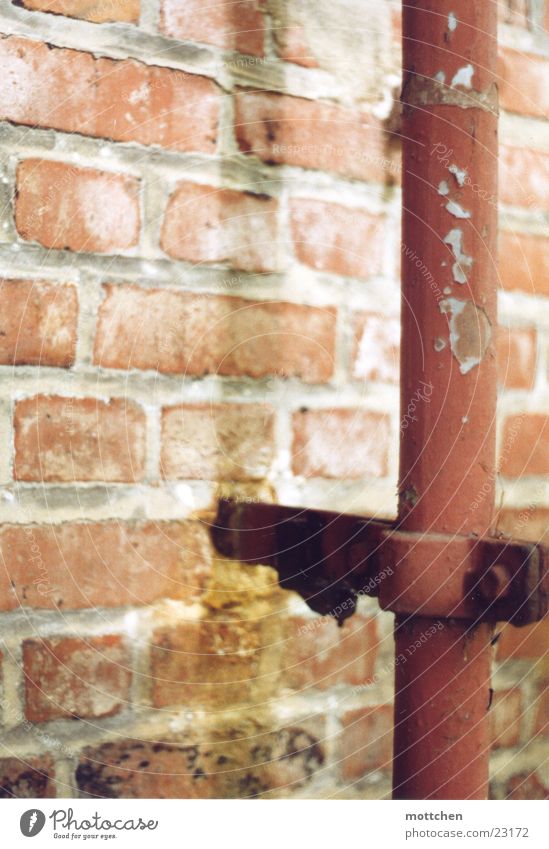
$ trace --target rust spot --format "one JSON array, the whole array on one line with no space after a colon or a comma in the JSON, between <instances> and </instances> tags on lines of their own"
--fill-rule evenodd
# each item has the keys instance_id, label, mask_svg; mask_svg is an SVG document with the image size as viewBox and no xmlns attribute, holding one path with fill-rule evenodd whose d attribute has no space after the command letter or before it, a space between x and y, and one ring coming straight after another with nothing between
<instances>
[{"instance_id":1,"label":"rust spot","mask_svg":"<svg viewBox=\"0 0 549 849\"><path fill-rule=\"evenodd\" d=\"M485 91L478 91L471 88L466 90L448 87L442 79L432 79L409 73L404 83L401 98L403 103L413 106L446 105L454 106L464 109L480 109L498 115L498 93L496 83L491 84Z\"/></svg>"}]
</instances>

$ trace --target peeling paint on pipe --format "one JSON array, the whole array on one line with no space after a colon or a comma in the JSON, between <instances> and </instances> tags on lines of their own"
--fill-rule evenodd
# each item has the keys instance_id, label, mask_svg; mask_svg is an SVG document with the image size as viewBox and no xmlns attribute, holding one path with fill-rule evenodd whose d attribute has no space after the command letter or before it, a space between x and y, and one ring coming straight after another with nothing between
<instances>
[{"instance_id":1,"label":"peeling paint on pipe","mask_svg":"<svg viewBox=\"0 0 549 849\"><path fill-rule=\"evenodd\" d=\"M452 0L407 0L403 4L403 240L435 278L435 288L428 286L409 256L403 253L402 288L401 408L405 410L420 380L433 384L430 402L401 434L399 520L401 529L417 533L484 534L492 529L495 470L495 416L496 394L495 352L496 304L496 208L472 189L476 184L484 189L483 197L497 197L497 172L496 3L461 0L458 13ZM447 620L407 662L396 665L394 769L394 797L412 799L484 799L487 793L489 742L490 626ZM435 624L432 619L399 616L395 630L397 658ZM470 507L479 491L487 494L476 510ZM437 81L443 77L457 87Z\"/></svg>"},{"instance_id":2,"label":"peeling paint on pipe","mask_svg":"<svg viewBox=\"0 0 549 849\"><path fill-rule=\"evenodd\" d=\"M466 271L473 265L473 258L464 253L462 248L463 236L463 231L458 228L454 228L448 232L444 238L444 243L450 246L454 256L455 262L452 267L453 278L455 282L462 284L467 283L468 278Z\"/></svg>"},{"instance_id":3,"label":"peeling paint on pipe","mask_svg":"<svg viewBox=\"0 0 549 849\"><path fill-rule=\"evenodd\" d=\"M440 302L439 307L442 312L449 317L450 345L452 352L459 363L461 373L466 374L473 368L481 363L491 339L491 325L483 309L478 307L471 301L461 301L454 298L449 298Z\"/></svg>"}]
</instances>

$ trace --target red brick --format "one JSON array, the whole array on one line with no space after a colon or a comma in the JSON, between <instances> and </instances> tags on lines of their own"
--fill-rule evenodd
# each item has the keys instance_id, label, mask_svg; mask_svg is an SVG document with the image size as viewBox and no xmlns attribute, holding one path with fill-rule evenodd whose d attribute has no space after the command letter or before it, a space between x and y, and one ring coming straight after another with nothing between
<instances>
[{"instance_id":1,"label":"red brick","mask_svg":"<svg viewBox=\"0 0 549 849\"><path fill-rule=\"evenodd\" d=\"M333 375L336 313L332 307L321 308L280 302L257 302L234 297L201 295L165 289L144 289L128 285L110 285L105 287L107 297L101 305L93 361L104 368L131 369L151 369L166 373L183 373L190 376L200 376L211 373L228 376L244 375L257 378L275 375L279 377L299 377L307 383L324 383Z\"/></svg>"},{"instance_id":2,"label":"red brick","mask_svg":"<svg viewBox=\"0 0 549 849\"><path fill-rule=\"evenodd\" d=\"M168 479L249 480L264 478L268 472L274 456L274 416L272 408L267 405L249 404L232 404L212 405L196 404L163 408L162 420L161 475Z\"/></svg>"},{"instance_id":3,"label":"red brick","mask_svg":"<svg viewBox=\"0 0 549 849\"><path fill-rule=\"evenodd\" d=\"M175 626L159 629L153 636L151 653L152 699L155 707L186 704L222 706L232 703L250 702L259 670L261 651L261 638L260 623L251 619L230 621L226 620L188 621Z\"/></svg>"},{"instance_id":4,"label":"red brick","mask_svg":"<svg viewBox=\"0 0 549 849\"><path fill-rule=\"evenodd\" d=\"M519 800L544 800L549 799L549 786L545 784L537 773L528 773L526 772L512 777L506 784L506 799Z\"/></svg>"},{"instance_id":5,"label":"red brick","mask_svg":"<svg viewBox=\"0 0 549 849\"><path fill-rule=\"evenodd\" d=\"M312 687L323 690L339 684L360 685L366 684L373 677L377 650L376 620L355 614L340 628L333 618L311 619L291 618L287 625L287 633L281 665L284 682L294 690L305 690Z\"/></svg>"},{"instance_id":6,"label":"red brick","mask_svg":"<svg viewBox=\"0 0 549 849\"><path fill-rule=\"evenodd\" d=\"M397 317L371 313L358 313L355 317L354 325L355 337L355 346L353 358L352 373L353 378L386 383L398 383L399 377L399 357L400 323Z\"/></svg>"},{"instance_id":7,"label":"red brick","mask_svg":"<svg viewBox=\"0 0 549 849\"><path fill-rule=\"evenodd\" d=\"M29 159L21 163L17 170L17 189L15 205L15 218L17 229L23 239L37 242L48 248L104 253L129 249L138 244L140 225L139 198L139 181L133 177L86 168L78 168L66 163Z\"/></svg>"},{"instance_id":8,"label":"red brick","mask_svg":"<svg viewBox=\"0 0 549 849\"><path fill-rule=\"evenodd\" d=\"M326 760L325 748L328 737L326 730L326 717L315 708L314 713L310 718L289 726L276 728L261 737L258 746L254 740L250 754L250 760L255 766L253 773L256 777L259 785L254 795L263 795L270 789L283 791L276 796L286 798L304 786L319 773L322 779L322 769Z\"/></svg>"},{"instance_id":9,"label":"red brick","mask_svg":"<svg viewBox=\"0 0 549 849\"><path fill-rule=\"evenodd\" d=\"M497 529L512 537L538 542L543 542L549 546L549 507L541 507L533 504L526 507L513 509L508 508L498 512Z\"/></svg>"},{"instance_id":10,"label":"red brick","mask_svg":"<svg viewBox=\"0 0 549 849\"><path fill-rule=\"evenodd\" d=\"M549 417L541 414L530 414L524 415L510 416L505 420L501 451L500 472L505 476L518 478L530 475L542 475L549 474Z\"/></svg>"},{"instance_id":11,"label":"red brick","mask_svg":"<svg viewBox=\"0 0 549 849\"><path fill-rule=\"evenodd\" d=\"M504 203L525 207L534 210L549 210L549 153L543 151L520 147L505 145L501 145L499 162L500 168L500 200Z\"/></svg>"},{"instance_id":12,"label":"red brick","mask_svg":"<svg viewBox=\"0 0 549 849\"><path fill-rule=\"evenodd\" d=\"M371 771L382 768L389 769L391 765L392 752L393 708L389 705L380 705L349 711L343 715L339 757L344 780L351 781L359 779L367 775Z\"/></svg>"},{"instance_id":13,"label":"red brick","mask_svg":"<svg viewBox=\"0 0 549 849\"><path fill-rule=\"evenodd\" d=\"M291 202L291 228L297 258L306 265L321 271L330 271L341 275L368 278L380 272L381 268L384 227L384 219L359 210L345 207L338 204L308 199L299 199Z\"/></svg>"},{"instance_id":14,"label":"red brick","mask_svg":"<svg viewBox=\"0 0 549 849\"><path fill-rule=\"evenodd\" d=\"M201 0L161 0L161 31L167 36L183 40L201 42L219 47L257 56L264 56L264 24L261 12L261 0L216 0L216 4L206 4Z\"/></svg>"},{"instance_id":15,"label":"red brick","mask_svg":"<svg viewBox=\"0 0 549 849\"><path fill-rule=\"evenodd\" d=\"M81 794L86 797L191 799L248 798L276 794L281 791L285 796L307 785L325 764L325 717L315 712L314 719L291 723L282 727L264 729L259 722L241 724L233 719L206 727L200 734L200 723L194 724L192 737L157 741L119 739L83 751L77 768L76 779Z\"/></svg>"},{"instance_id":16,"label":"red brick","mask_svg":"<svg viewBox=\"0 0 549 849\"><path fill-rule=\"evenodd\" d=\"M36 396L17 403L14 416L15 434L15 478L19 480L52 482L89 481L96 480L118 482L131 482L141 480L144 473L146 429L144 413L138 405L126 399L112 399L109 403L90 398L81 399L56 396Z\"/></svg>"},{"instance_id":17,"label":"red brick","mask_svg":"<svg viewBox=\"0 0 549 849\"><path fill-rule=\"evenodd\" d=\"M0 759L0 798L55 798L54 771L52 760L49 756L42 756L37 758L19 758L12 757Z\"/></svg>"},{"instance_id":18,"label":"red brick","mask_svg":"<svg viewBox=\"0 0 549 849\"><path fill-rule=\"evenodd\" d=\"M85 797L136 799L175 799L214 798L217 794L217 784L210 774L212 767L196 745L173 744L161 741L155 742L136 740L119 740L102 744L96 748L88 747L82 752L76 772L76 781L81 794ZM204 767L204 760L210 765L207 773Z\"/></svg>"},{"instance_id":19,"label":"red brick","mask_svg":"<svg viewBox=\"0 0 549 849\"><path fill-rule=\"evenodd\" d=\"M140 0L94 0L17 0L17 4L32 11L47 12L68 17L85 20L96 23L113 22L138 23L140 11Z\"/></svg>"},{"instance_id":20,"label":"red brick","mask_svg":"<svg viewBox=\"0 0 549 849\"><path fill-rule=\"evenodd\" d=\"M504 231L500 233L499 248L499 272L501 284L505 290L519 290L538 296L549 296L549 241L546 237L515 232Z\"/></svg>"},{"instance_id":21,"label":"red brick","mask_svg":"<svg viewBox=\"0 0 549 849\"><path fill-rule=\"evenodd\" d=\"M545 119L549 118L549 95L547 81L549 70L549 63L546 58L505 48L501 51L499 65L499 74L498 85L500 106L507 111Z\"/></svg>"},{"instance_id":22,"label":"red brick","mask_svg":"<svg viewBox=\"0 0 549 849\"><path fill-rule=\"evenodd\" d=\"M290 96L258 91L242 91L236 94L236 136L241 150L255 155L267 162L335 172L351 178L386 182L390 168L384 167L385 159L382 130L378 120L367 114L349 110L333 105Z\"/></svg>"},{"instance_id":23,"label":"red brick","mask_svg":"<svg viewBox=\"0 0 549 849\"><path fill-rule=\"evenodd\" d=\"M490 712L492 748L512 747L519 743L521 722L523 710L521 693L519 689L512 689L494 693Z\"/></svg>"},{"instance_id":24,"label":"red brick","mask_svg":"<svg viewBox=\"0 0 549 849\"><path fill-rule=\"evenodd\" d=\"M136 142L146 145L156 145L181 151L198 151L211 154L215 151L220 98L220 91L214 82L203 77L180 71L146 65L132 59L116 60L95 57L90 53L54 47L40 42L12 36L0 40L0 118L16 123L48 128L121 142Z\"/></svg>"},{"instance_id":25,"label":"red brick","mask_svg":"<svg viewBox=\"0 0 549 849\"><path fill-rule=\"evenodd\" d=\"M383 476L387 474L390 439L390 418L386 415L359 409L328 409L324 410L306 410L295 413L293 417L293 470L295 474L310 477L341 478L350 479L368 476Z\"/></svg>"},{"instance_id":26,"label":"red brick","mask_svg":"<svg viewBox=\"0 0 549 849\"><path fill-rule=\"evenodd\" d=\"M549 684L545 684L543 688L539 692L536 698L535 705L535 717L534 734L537 736L549 736Z\"/></svg>"},{"instance_id":27,"label":"red brick","mask_svg":"<svg viewBox=\"0 0 549 849\"><path fill-rule=\"evenodd\" d=\"M517 328L499 327L498 332L498 346L497 350L498 362L498 381L505 389L531 389L534 383L537 355L537 336L535 328Z\"/></svg>"},{"instance_id":28,"label":"red brick","mask_svg":"<svg viewBox=\"0 0 549 849\"><path fill-rule=\"evenodd\" d=\"M171 257L195 263L228 263L240 270L267 272L276 270L279 265L277 254L277 203L274 199L264 196L184 182L180 184L169 200L162 227L161 238L161 248Z\"/></svg>"},{"instance_id":29,"label":"red brick","mask_svg":"<svg viewBox=\"0 0 549 849\"><path fill-rule=\"evenodd\" d=\"M26 718L33 722L41 722L61 718L96 718L110 716L119 712L125 707L129 697L131 681L131 658L129 649L118 634L98 637L27 640L23 642L23 669L25 680Z\"/></svg>"},{"instance_id":30,"label":"red brick","mask_svg":"<svg viewBox=\"0 0 549 849\"><path fill-rule=\"evenodd\" d=\"M518 659L535 660L541 658L546 654L549 643L549 618L522 628L516 628L510 624L505 624L502 628L501 635L497 643L497 654L498 660Z\"/></svg>"},{"instance_id":31,"label":"red brick","mask_svg":"<svg viewBox=\"0 0 549 849\"><path fill-rule=\"evenodd\" d=\"M200 598L211 572L211 551L206 527L190 522L125 523L115 521L102 523L66 523L59 525L4 525L0 527L0 606L3 611L23 607L71 610L99 607L111 608L128 605L146 605L163 598L181 599L190 602Z\"/></svg>"},{"instance_id":32,"label":"red brick","mask_svg":"<svg viewBox=\"0 0 549 849\"><path fill-rule=\"evenodd\" d=\"M0 365L35 365L67 367L73 364L75 356L78 310L78 300L75 287L71 285L57 285L37 280L0 280L0 292L3 306L0 315Z\"/></svg>"}]
</instances>

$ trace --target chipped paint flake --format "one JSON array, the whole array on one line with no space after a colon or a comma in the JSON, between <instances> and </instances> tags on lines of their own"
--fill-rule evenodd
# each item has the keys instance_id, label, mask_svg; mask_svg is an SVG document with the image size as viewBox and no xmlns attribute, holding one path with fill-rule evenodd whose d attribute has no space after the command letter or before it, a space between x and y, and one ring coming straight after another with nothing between
<instances>
[{"instance_id":1,"label":"chipped paint flake","mask_svg":"<svg viewBox=\"0 0 549 849\"><path fill-rule=\"evenodd\" d=\"M449 191L449 187L447 182L442 180L439 184L438 189L438 193L443 196L444 196L448 195Z\"/></svg>"},{"instance_id":2,"label":"chipped paint flake","mask_svg":"<svg viewBox=\"0 0 549 849\"><path fill-rule=\"evenodd\" d=\"M467 283L468 279L466 274L466 270L470 269L473 263L473 259L462 251L462 244L463 234L462 230L455 228L450 231L444 239L444 243L451 247L455 260L452 270L454 281L461 284Z\"/></svg>"},{"instance_id":3,"label":"chipped paint flake","mask_svg":"<svg viewBox=\"0 0 549 849\"><path fill-rule=\"evenodd\" d=\"M440 312L448 316L450 334L449 338L451 351L457 360L462 374L466 374L472 369L480 364L491 341L492 330L490 322L484 310L471 301L461 301L454 298L449 298L439 302Z\"/></svg>"},{"instance_id":4,"label":"chipped paint flake","mask_svg":"<svg viewBox=\"0 0 549 849\"><path fill-rule=\"evenodd\" d=\"M456 202L450 199L446 205L447 211L452 215L457 218L463 219L467 219L471 217L471 213L469 211L465 210Z\"/></svg>"},{"instance_id":5,"label":"chipped paint flake","mask_svg":"<svg viewBox=\"0 0 549 849\"><path fill-rule=\"evenodd\" d=\"M464 66L457 71L452 79L451 86L454 87L460 85L466 88L472 89L472 79L474 72L473 65L469 64Z\"/></svg>"},{"instance_id":6,"label":"chipped paint flake","mask_svg":"<svg viewBox=\"0 0 549 849\"><path fill-rule=\"evenodd\" d=\"M467 172L465 169L461 169L455 164L451 164L448 169L451 174L453 174L459 186L463 187L465 180L467 176Z\"/></svg>"},{"instance_id":7,"label":"chipped paint flake","mask_svg":"<svg viewBox=\"0 0 549 849\"><path fill-rule=\"evenodd\" d=\"M434 75L434 80L441 83L445 83L446 77L445 72L441 70Z\"/></svg>"},{"instance_id":8,"label":"chipped paint flake","mask_svg":"<svg viewBox=\"0 0 549 849\"><path fill-rule=\"evenodd\" d=\"M454 12L450 12L448 16L448 28L450 32L454 32L456 30L457 26L458 23L457 18Z\"/></svg>"},{"instance_id":9,"label":"chipped paint flake","mask_svg":"<svg viewBox=\"0 0 549 849\"><path fill-rule=\"evenodd\" d=\"M445 339L438 337L434 340L434 351L439 352L445 349L447 344Z\"/></svg>"}]
</instances>

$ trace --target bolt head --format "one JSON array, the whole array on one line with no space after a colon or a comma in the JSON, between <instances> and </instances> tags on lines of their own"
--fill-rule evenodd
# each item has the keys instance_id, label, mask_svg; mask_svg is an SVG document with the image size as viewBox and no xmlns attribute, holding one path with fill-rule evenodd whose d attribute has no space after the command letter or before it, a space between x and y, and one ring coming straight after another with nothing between
<instances>
[{"instance_id":1,"label":"bolt head","mask_svg":"<svg viewBox=\"0 0 549 849\"><path fill-rule=\"evenodd\" d=\"M511 586L511 578L507 569L504 565L496 563L490 567L480 580L479 585L479 592L486 601L491 603L507 597L509 595Z\"/></svg>"}]
</instances>

